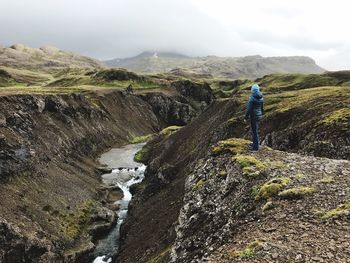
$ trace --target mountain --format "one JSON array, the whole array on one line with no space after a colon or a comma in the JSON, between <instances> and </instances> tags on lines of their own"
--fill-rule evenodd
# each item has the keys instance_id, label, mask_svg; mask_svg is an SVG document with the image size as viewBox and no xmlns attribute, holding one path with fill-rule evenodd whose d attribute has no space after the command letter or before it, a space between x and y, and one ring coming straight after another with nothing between
<instances>
[{"instance_id":1,"label":"mountain","mask_svg":"<svg viewBox=\"0 0 350 263\"><path fill-rule=\"evenodd\" d=\"M71 52L67 52L59 49L55 47L47 46L39 48L34 48L26 46L22 44L16 44L9 47L0 47L0 66L13 68L34 70L32 69L47 71L58 69L67 68L87 68L89 69L102 68L103 64L97 60L76 54Z\"/></svg>"},{"instance_id":2,"label":"mountain","mask_svg":"<svg viewBox=\"0 0 350 263\"><path fill-rule=\"evenodd\" d=\"M238 57L220 57L216 56L196 57L190 57L176 53L166 52L162 53L154 52L144 52L139 55L134 57L104 61L107 66L114 67L122 67L137 73L148 74L164 73L178 69L202 75L210 75L216 78L230 79L245 78L254 79L268 74L277 73L323 73L325 70L317 65L314 60L308 57L299 56L283 57L263 57L258 55L254 56Z\"/></svg>"}]
</instances>

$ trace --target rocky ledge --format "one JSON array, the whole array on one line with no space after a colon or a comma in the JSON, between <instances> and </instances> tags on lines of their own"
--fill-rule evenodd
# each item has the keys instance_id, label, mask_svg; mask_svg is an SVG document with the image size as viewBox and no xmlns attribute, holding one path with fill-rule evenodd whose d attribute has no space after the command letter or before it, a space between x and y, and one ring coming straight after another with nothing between
<instances>
[{"instance_id":1,"label":"rocky ledge","mask_svg":"<svg viewBox=\"0 0 350 263\"><path fill-rule=\"evenodd\" d=\"M350 226L349 222L350 208L350 176L350 162L346 160L334 160L278 151L265 147L261 151L252 153L247 150L249 142L241 139L229 139L215 144L208 153L208 156L197 161L194 170L187 178L185 184L185 194L176 229L176 240L171 253L171 262L302 262L346 262L350 255Z\"/></svg>"}]
</instances>

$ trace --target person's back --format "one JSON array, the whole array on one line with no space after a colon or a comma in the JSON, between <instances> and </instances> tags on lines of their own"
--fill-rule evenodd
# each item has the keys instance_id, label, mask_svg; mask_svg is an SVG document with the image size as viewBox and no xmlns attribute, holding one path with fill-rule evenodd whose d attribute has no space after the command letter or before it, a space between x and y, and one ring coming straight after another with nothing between
<instances>
[{"instance_id":1,"label":"person's back","mask_svg":"<svg viewBox=\"0 0 350 263\"><path fill-rule=\"evenodd\" d=\"M245 119L250 119L251 123L252 135L253 142L252 146L252 150L258 151L259 147L259 141L258 128L259 122L262 118L264 112L263 108L264 102L262 93L260 91L260 87L256 84L254 84L251 89L252 94L251 95L248 102L247 106Z\"/></svg>"}]
</instances>

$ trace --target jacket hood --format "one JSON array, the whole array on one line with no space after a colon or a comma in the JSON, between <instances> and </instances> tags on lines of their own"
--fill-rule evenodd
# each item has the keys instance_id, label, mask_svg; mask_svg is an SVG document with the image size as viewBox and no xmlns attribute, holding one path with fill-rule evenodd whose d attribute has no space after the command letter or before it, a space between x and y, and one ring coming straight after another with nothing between
<instances>
[{"instance_id":1,"label":"jacket hood","mask_svg":"<svg viewBox=\"0 0 350 263\"><path fill-rule=\"evenodd\" d=\"M261 99L263 97L261 91L260 93L260 88L258 84L253 84L251 88L252 96L257 99Z\"/></svg>"}]
</instances>

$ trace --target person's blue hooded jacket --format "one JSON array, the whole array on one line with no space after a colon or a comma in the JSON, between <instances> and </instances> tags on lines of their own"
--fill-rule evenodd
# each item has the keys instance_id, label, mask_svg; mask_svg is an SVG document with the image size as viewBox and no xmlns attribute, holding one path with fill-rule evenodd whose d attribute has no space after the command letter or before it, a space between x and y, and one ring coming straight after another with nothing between
<instances>
[{"instance_id":1,"label":"person's blue hooded jacket","mask_svg":"<svg viewBox=\"0 0 350 263\"><path fill-rule=\"evenodd\" d=\"M262 92L261 94L259 85L255 84L254 84L251 89L252 94L249 99L247 106L245 118L248 119L248 118L260 120L261 119L264 112L263 106L264 102Z\"/></svg>"}]
</instances>

